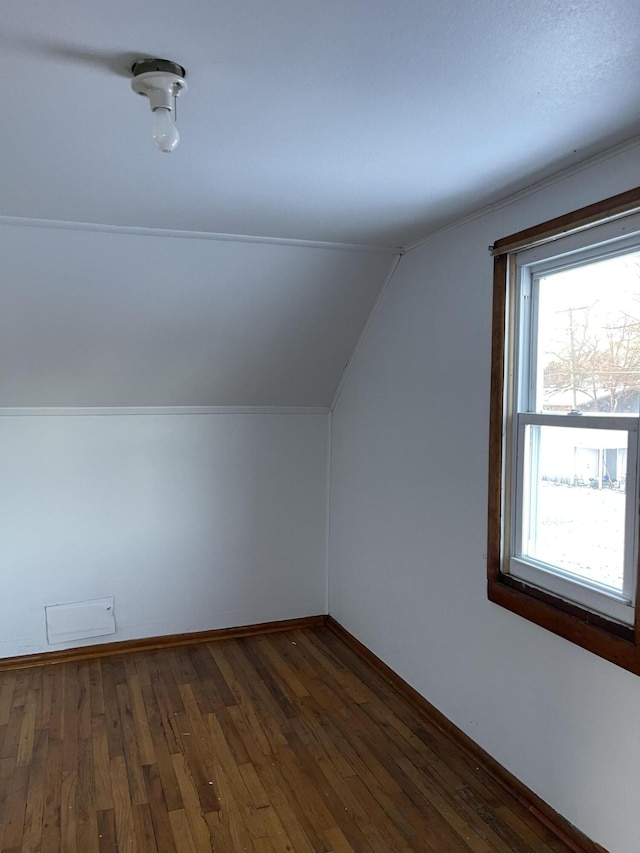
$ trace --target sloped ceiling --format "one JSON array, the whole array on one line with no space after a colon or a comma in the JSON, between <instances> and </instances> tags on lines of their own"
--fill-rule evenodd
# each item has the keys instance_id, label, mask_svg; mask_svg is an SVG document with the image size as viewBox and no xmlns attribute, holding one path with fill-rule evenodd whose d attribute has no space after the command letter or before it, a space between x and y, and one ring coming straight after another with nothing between
<instances>
[{"instance_id":1,"label":"sloped ceiling","mask_svg":"<svg viewBox=\"0 0 640 853\"><path fill-rule=\"evenodd\" d=\"M393 252L438 226L639 133L640 5L634 0L481 0L445 3L428 0L363 1L227 0L220 2L149 0L10 0L2 5L2 121L0 125L0 243L3 258L0 405L328 405L365 319L394 259ZM151 146L149 104L130 90L130 65L137 58L156 55L184 64L190 89L179 99L180 148L172 155L161 155ZM290 243L207 241L211 234L276 238ZM105 225L120 231L41 227L41 221ZM295 240L359 245L362 251L295 244ZM137 229L166 229L184 236L142 235Z\"/></svg>"},{"instance_id":2,"label":"sloped ceiling","mask_svg":"<svg viewBox=\"0 0 640 853\"><path fill-rule=\"evenodd\" d=\"M1 405L10 407L59 406L251 406L328 407L354 344L393 259L385 254L337 249L0 225L0 254L3 266L0 324Z\"/></svg>"}]
</instances>

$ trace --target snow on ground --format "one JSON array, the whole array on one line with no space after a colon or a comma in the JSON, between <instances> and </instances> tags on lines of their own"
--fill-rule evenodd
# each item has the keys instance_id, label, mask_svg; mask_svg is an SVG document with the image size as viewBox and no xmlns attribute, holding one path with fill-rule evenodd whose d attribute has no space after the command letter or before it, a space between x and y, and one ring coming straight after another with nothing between
<instances>
[{"instance_id":1,"label":"snow on ground","mask_svg":"<svg viewBox=\"0 0 640 853\"><path fill-rule=\"evenodd\" d=\"M538 499L538 538L535 557L590 579L621 589L623 572L624 519L626 497L624 492L609 488L597 489L544 482L540 483Z\"/></svg>"}]
</instances>

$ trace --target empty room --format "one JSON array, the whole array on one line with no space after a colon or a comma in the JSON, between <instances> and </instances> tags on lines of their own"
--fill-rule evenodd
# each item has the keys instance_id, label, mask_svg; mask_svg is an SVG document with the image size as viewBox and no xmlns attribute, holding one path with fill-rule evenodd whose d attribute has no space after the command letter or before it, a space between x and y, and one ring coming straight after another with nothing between
<instances>
[{"instance_id":1,"label":"empty room","mask_svg":"<svg viewBox=\"0 0 640 853\"><path fill-rule=\"evenodd\" d=\"M640 851L640 572L640 6L631 0L264 2L11 0L3 5L0 209L0 853L467 853Z\"/></svg>"}]
</instances>

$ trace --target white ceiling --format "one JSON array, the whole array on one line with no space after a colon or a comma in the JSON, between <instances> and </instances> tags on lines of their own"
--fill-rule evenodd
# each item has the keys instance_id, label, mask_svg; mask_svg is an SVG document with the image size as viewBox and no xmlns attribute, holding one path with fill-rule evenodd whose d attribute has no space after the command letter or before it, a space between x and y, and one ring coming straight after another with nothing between
<instances>
[{"instance_id":1,"label":"white ceiling","mask_svg":"<svg viewBox=\"0 0 640 853\"><path fill-rule=\"evenodd\" d=\"M4 0L1 13L2 92L0 214L77 221L394 246L404 246L438 225L640 132L640 4L635 0L288 0L180 0ZM149 142L150 117L146 103L128 88L131 60L146 54L170 58L186 66L189 89L178 104L182 146L172 155L157 154Z\"/></svg>"},{"instance_id":2,"label":"white ceiling","mask_svg":"<svg viewBox=\"0 0 640 853\"><path fill-rule=\"evenodd\" d=\"M640 133L640 4L635 0L274 0L152 0L5 0L1 7L2 113L0 132L0 406L328 406L373 303L401 248L441 225ZM168 156L152 147L149 104L130 90L130 66L135 59L153 54L185 65L189 89L179 100L180 149ZM224 234L283 239L286 243L206 239ZM357 251L319 246L320 242L360 245ZM143 235L142 229L164 229L183 236ZM64 221L66 227L41 227L35 220Z\"/></svg>"}]
</instances>

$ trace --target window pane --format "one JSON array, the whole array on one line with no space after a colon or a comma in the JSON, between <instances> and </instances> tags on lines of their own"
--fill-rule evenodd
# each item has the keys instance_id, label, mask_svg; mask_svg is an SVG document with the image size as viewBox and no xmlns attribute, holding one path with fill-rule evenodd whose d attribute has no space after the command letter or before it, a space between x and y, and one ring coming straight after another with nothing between
<instances>
[{"instance_id":1,"label":"window pane","mask_svg":"<svg viewBox=\"0 0 640 853\"><path fill-rule=\"evenodd\" d=\"M548 412L611 412L634 414L640 413L640 251L628 253L547 275L538 279L537 393L536 410Z\"/></svg>"},{"instance_id":2,"label":"window pane","mask_svg":"<svg viewBox=\"0 0 640 853\"><path fill-rule=\"evenodd\" d=\"M523 479L522 556L541 561L583 579L597 582L623 592L625 510L625 491L627 468L627 433L622 431L534 426L527 426L525 432L524 474Z\"/></svg>"}]
</instances>

